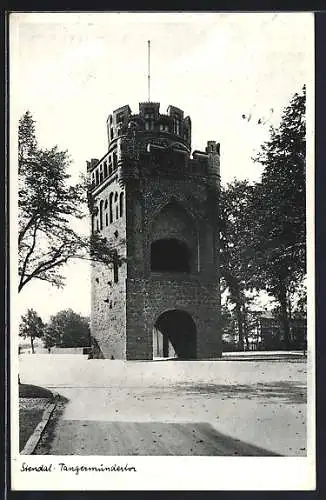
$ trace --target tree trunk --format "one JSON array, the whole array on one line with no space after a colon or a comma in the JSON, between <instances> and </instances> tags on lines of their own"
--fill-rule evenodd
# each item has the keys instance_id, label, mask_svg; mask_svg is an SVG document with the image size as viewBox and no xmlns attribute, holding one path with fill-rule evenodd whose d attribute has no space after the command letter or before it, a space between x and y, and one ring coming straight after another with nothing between
<instances>
[{"instance_id":1,"label":"tree trunk","mask_svg":"<svg viewBox=\"0 0 326 500\"><path fill-rule=\"evenodd\" d=\"M245 306L243 306L243 320L244 336L246 343L246 347L248 352L250 349L249 341L248 336L248 331L247 318Z\"/></svg>"},{"instance_id":2,"label":"tree trunk","mask_svg":"<svg viewBox=\"0 0 326 500\"><path fill-rule=\"evenodd\" d=\"M244 351L244 343L243 326L241 310L240 304L237 301L236 308L236 316L238 325L239 337L239 346L240 350Z\"/></svg>"},{"instance_id":3,"label":"tree trunk","mask_svg":"<svg viewBox=\"0 0 326 500\"><path fill-rule=\"evenodd\" d=\"M293 330L292 313L292 306L290 297L290 293L288 299L288 311L289 329L289 336L290 342L293 346L293 341L295 340L293 337Z\"/></svg>"},{"instance_id":4,"label":"tree trunk","mask_svg":"<svg viewBox=\"0 0 326 500\"><path fill-rule=\"evenodd\" d=\"M34 337L32 336L30 337L31 341L31 347L33 355L35 353L34 346Z\"/></svg>"},{"instance_id":5,"label":"tree trunk","mask_svg":"<svg viewBox=\"0 0 326 500\"><path fill-rule=\"evenodd\" d=\"M283 283L280 284L279 297L279 301L281 308L281 320L283 329L284 337L284 347L287 349L291 348L290 347L290 327L288 314L287 303L287 296L286 289Z\"/></svg>"}]
</instances>

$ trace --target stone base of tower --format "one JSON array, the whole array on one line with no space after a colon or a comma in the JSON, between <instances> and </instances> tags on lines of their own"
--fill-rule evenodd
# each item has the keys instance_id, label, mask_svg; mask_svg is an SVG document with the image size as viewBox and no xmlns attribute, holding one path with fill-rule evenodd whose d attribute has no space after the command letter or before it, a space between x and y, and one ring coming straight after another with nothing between
<instances>
[{"instance_id":1,"label":"stone base of tower","mask_svg":"<svg viewBox=\"0 0 326 500\"><path fill-rule=\"evenodd\" d=\"M170 342L177 357L181 359L209 359L221 357L222 351L222 342L218 319L219 315L219 292L218 285L199 281L195 278L190 278L186 280L182 277L178 278L174 277L170 279L155 276L148 279L127 279L126 340L126 359L133 360L149 360L154 358L157 345L153 340L155 335L160 334L162 338L169 337Z\"/></svg>"},{"instance_id":2,"label":"stone base of tower","mask_svg":"<svg viewBox=\"0 0 326 500\"><path fill-rule=\"evenodd\" d=\"M126 278L124 292L126 296L125 307L117 308L112 316L97 315L92 330L94 337L93 353L95 358L137 360L151 360L155 357L168 357L171 350L179 359L212 359L220 357L222 353L222 342L219 324L219 288L217 284L208 282L195 276L190 276L186 279L182 276L163 277L159 275L153 275L148 279L138 279Z\"/></svg>"}]
</instances>

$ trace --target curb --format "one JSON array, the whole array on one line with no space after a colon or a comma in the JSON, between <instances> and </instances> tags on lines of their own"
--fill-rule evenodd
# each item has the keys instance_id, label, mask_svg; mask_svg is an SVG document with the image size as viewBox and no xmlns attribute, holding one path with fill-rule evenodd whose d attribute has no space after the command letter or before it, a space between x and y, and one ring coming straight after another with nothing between
<instances>
[{"instance_id":1,"label":"curb","mask_svg":"<svg viewBox=\"0 0 326 500\"><path fill-rule=\"evenodd\" d=\"M53 396L54 402L47 404L43 413L42 418L38 425L36 427L34 431L27 441L23 449L20 453L22 455L32 455L41 438L42 435L46 427L57 404L57 400L59 396L59 394L55 392L52 392Z\"/></svg>"}]
</instances>

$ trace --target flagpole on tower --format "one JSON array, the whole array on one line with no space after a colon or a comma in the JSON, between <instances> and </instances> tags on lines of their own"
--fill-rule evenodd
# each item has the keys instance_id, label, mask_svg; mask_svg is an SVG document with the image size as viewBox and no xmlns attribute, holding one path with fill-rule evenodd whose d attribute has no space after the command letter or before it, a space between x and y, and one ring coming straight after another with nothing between
<instances>
[{"instance_id":1,"label":"flagpole on tower","mask_svg":"<svg viewBox=\"0 0 326 500\"><path fill-rule=\"evenodd\" d=\"M148 102L150 102L150 40L148 40Z\"/></svg>"}]
</instances>

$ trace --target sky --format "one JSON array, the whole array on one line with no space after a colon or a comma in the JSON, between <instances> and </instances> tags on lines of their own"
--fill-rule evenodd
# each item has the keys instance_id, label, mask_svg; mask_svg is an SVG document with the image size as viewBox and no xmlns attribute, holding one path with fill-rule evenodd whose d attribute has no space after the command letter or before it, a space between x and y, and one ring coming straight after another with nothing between
<instances>
[{"instance_id":1,"label":"sky","mask_svg":"<svg viewBox=\"0 0 326 500\"><path fill-rule=\"evenodd\" d=\"M20 117L29 109L36 121L36 133L41 147L53 147L56 143L61 150L68 150L72 160L71 170L72 180L78 180L79 174L86 172L86 160L103 157L107 149L106 118L113 110L128 103L134 113L138 113L138 103L148 100L147 79L147 40L151 40L151 101L160 102L163 114L170 103L180 108L192 119L192 149L204 150L208 140L215 140L221 144L221 179L224 184L235 178L258 180L261 173L261 166L251 160L261 144L268 136L268 125L279 123L282 108L287 105L292 95L306 84L308 97L313 84L313 13L196 13L15 13L10 16L10 127L12 159L15 159L17 126ZM41 282L29 283L18 296L12 289L14 307L19 316L32 306L47 321L50 315L67 308L87 316L90 312L90 280L88 263L74 262L66 266L67 286L60 290ZM11 255L18 253L15 241L17 216L15 182L17 167L13 160L11 168L11 214L12 228ZM258 125L258 118L263 118L265 125ZM11 263L15 272L16 261L14 256ZM248 122L241 115L252 116Z\"/></svg>"}]
</instances>

